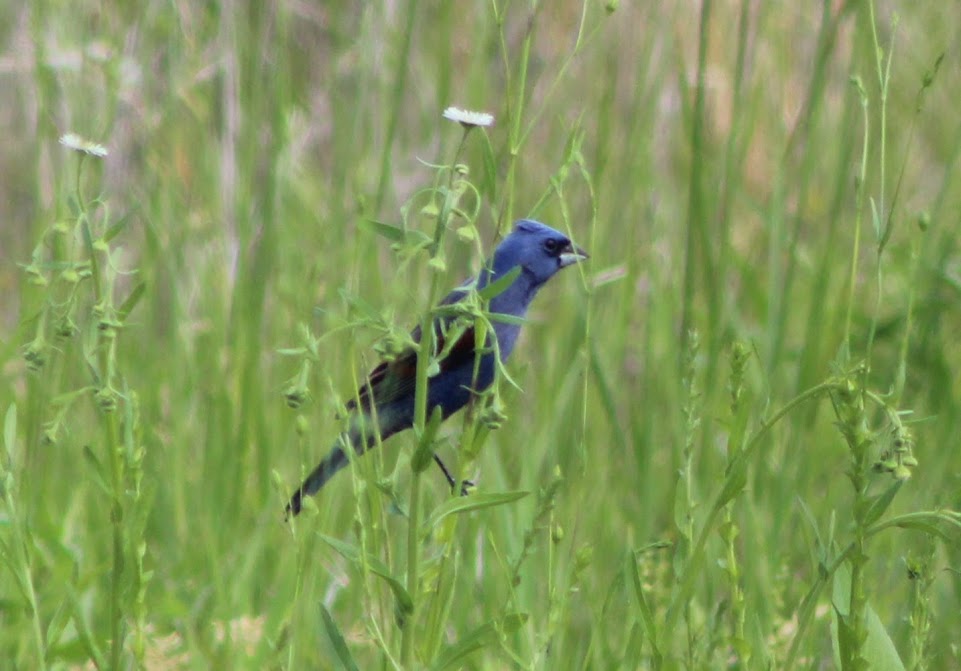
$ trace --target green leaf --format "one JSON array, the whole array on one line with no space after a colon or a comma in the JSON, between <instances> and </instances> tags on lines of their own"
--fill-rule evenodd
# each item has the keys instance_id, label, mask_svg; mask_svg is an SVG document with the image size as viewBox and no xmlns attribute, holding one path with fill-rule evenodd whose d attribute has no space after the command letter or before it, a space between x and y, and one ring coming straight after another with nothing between
<instances>
[{"instance_id":1,"label":"green leaf","mask_svg":"<svg viewBox=\"0 0 961 671\"><path fill-rule=\"evenodd\" d=\"M800 507L803 519L806 520L814 536L814 538L819 555L824 555L825 547L822 541L819 528L816 520L813 514L803 499L799 495L796 499Z\"/></svg>"},{"instance_id":2,"label":"green leaf","mask_svg":"<svg viewBox=\"0 0 961 671\"><path fill-rule=\"evenodd\" d=\"M625 652L618 668L631 669L644 668L641 662L642 657L644 634L643 629L639 623L635 622L631 628ZM657 668L656 666L651 668Z\"/></svg>"},{"instance_id":3,"label":"green leaf","mask_svg":"<svg viewBox=\"0 0 961 671\"><path fill-rule=\"evenodd\" d=\"M94 254L94 243L88 222L85 219L82 223L81 229L82 237L86 251L92 257Z\"/></svg>"},{"instance_id":4,"label":"green leaf","mask_svg":"<svg viewBox=\"0 0 961 671\"><path fill-rule=\"evenodd\" d=\"M61 645L61 638L67 625L70 621L71 613L68 602L63 600L56 610L48 623L45 634L45 640L50 649L56 649L58 655L69 655L71 650L75 651L71 659L78 664L82 664L85 660L85 651L77 639L71 636L69 642Z\"/></svg>"},{"instance_id":5,"label":"green leaf","mask_svg":"<svg viewBox=\"0 0 961 671\"><path fill-rule=\"evenodd\" d=\"M47 657L50 660L55 660L59 664L54 668L84 668L84 665L90 663L90 659L88 654L86 645L78 638L72 638L62 643L58 642L52 642L48 644ZM91 665L85 668L96 668Z\"/></svg>"},{"instance_id":6,"label":"green leaf","mask_svg":"<svg viewBox=\"0 0 961 671\"><path fill-rule=\"evenodd\" d=\"M374 323L380 323L383 321L380 313L369 303L359 296L351 294L342 288L339 291L341 298L348 306L348 308L354 310L367 320Z\"/></svg>"},{"instance_id":7,"label":"green leaf","mask_svg":"<svg viewBox=\"0 0 961 671\"><path fill-rule=\"evenodd\" d=\"M120 307L118 314L119 321L123 323L143 296L145 292L146 284L145 282L140 282L133 290Z\"/></svg>"},{"instance_id":8,"label":"green leaf","mask_svg":"<svg viewBox=\"0 0 961 671\"><path fill-rule=\"evenodd\" d=\"M883 249L884 240L882 236L881 222L876 203L873 197L869 197L869 201L871 209L871 216L872 224L875 235L879 242L879 249Z\"/></svg>"},{"instance_id":9,"label":"green leaf","mask_svg":"<svg viewBox=\"0 0 961 671\"><path fill-rule=\"evenodd\" d=\"M394 242L402 242L405 238L405 232L402 228L390 225L374 220L369 219L365 221L366 226L376 233Z\"/></svg>"},{"instance_id":10,"label":"green leaf","mask_svg":"<svg viewBox=\"0 0 961 671\"><path fill-rule=\"evenodd\" d=\"M872 499L869 508L865 514L863 524L867 526L871 525L880 519L891 503L894 497L901 488L903 481L898 481L893 484L885 491Z\"/></svg>"},{"instance_id":11,"label":"green leaf","mask_svg":"<svg viewBox=\"0 0 961 671\"><path fill-rule=\"evenodd\" d=\"M78 637L86 652L87 658L95 668L100 669L106 668L106 662L86 618L84 607L79 596L72 585L68 584L66 588L66 597L72 614L72 618Z\"/></svg>"},{"instance_id":12,"label":"green leaf","mask_svg":"<svg viewBox=\"0 0 961 671\"><path fill-rule=\"evenodd\" d=\"M435 659L442 643L447 639L448 625L456 591L458 568L461 564L459 548L453 544L447 544L450 554L439 561L436 578L429 578L433 583L433 596L428 599L427 613L421 618L423 635L420 648L424 659Z\"/></svg>"},{"instance_id":13,"label":"green leaf","mask_svg":"<svg viewBox=\"0 0 961 671\"><path fill-rule=\"evenodd\" d=\"M500 294L512 285L521 272L520 266L516 266L504 275L493 282L478 290L478 295L484 300L490 300Z\"/></svg>"},{"instance_id":14,"label":"green leaf","mask_svg":"<svg viewBox=\"0 0 961 671\"><path fill-rule=\"evenodd\" d=\"M597 338L588 339L589 359L591 370L591 378L597 386L598 395L605 412L608 425L614 432L619 449L627 449L628 441L618 414L617 394L601 358Z\"/></svg>"},{"instance_id":15,"label":"green leaf","mask_svg":"<svg viewBox=\"0 0 961 671\"><path fill-rule=\"evenodd\" d=\"M326 633L336 654L341 666L349 671L359 671L359 668L353 658L349 650L345 640L339 628L325 605L321 601L320 607Z\"/></svg>"},{"instance_id":16,"label":"green leaf","mask_svg":"<svg viewBox=\"0 0 961 671\"><path fill-rule=\"evenodd\" d=\"M872 535L883 529L893 526L900 528L917 530L947 542L951 542L951 537L936 524L942 522L952 524L952 520L935 512L926 514L922 513L907 515L888 520L869 529L868 533Z\"/></svg>"},{"instance_id":17,"label":"green leaf","mask_svg":"<svg viewBox=\"0 0 961 671\"><path fill-rule=\"evenodd\" d=\"M631 581L645 633L651 646L653 668L660 668L662 664L662 656L658 649L656 621L644 594L643 589L637 567L637 561L635 552L629 551L627 555L626 569Z\"/></svg>"},{"instance_id":18,"label":"green leaf","mask_svg":"<svg viewBox=\"0 0 961 671\"><path fill-rule=\"evenodd\" d=\"M420 473L424 471L429 467L434 455L434 446L435 438L443 417L441 408L436 405L429 418L424 431L420 438L417 448L411 460L411 468L413 472Z\"/></svg>"},{"instance_id":19,"label":"green leaf","mask_svg":"<svg viewBox=\"0 0 961 671\"><path fill-rule=\"evenodd\" d=\"M84 445L82 449L84 457L91 469L94 483L108 496L112 496L111 490L108 486L104 467L89 445Z\"/></svg>"},{"instance_id":20,"label":"green leaf","mask_svg":"<svg viewBox=\"0 0 961 671\"><path fill-rule=\"evenodd\" d=\"M894 644L882 622L872 607L868 603L866 613L867 639L862 652L872 671L905 671L905 667Z\"/></svg>"},{"instance_id":21,"label":"green leaf","mask_svg":"<svg viewBox=\"0 0 961 671\"><path fill-rule=\"evenodd\" d=\"M482 190L486 193L488 202L496 202L496 160L493 148L488 135L485 132L482 136L484 140L481 147L482 155Z\"/></svg>"},{"instance_id":22,"label":"green leaf","mask_svg":"<svg viewBox=\"0 0 961 671\"><path fill-rule=\"evenodd\" d=\"M388 567L375 557L369 556L363 557L363 562L371 572L384 580L388 585L398 601L398 606L401 611L406 614L413 612L413 602L405 587L397 579L392 576ZM323 534L318 534L322 539L343 557L359 568L361 566L362 560L359 550L353 546L340 540Z\"/></svg>"},{"instance_id":23,"label":"green leaf","mask_svg":"<svg viewBox=\"0 0 961 671\"><path fill-rule=\"evenodd\" d=\"M747 453L741 450L730 463L727 470L724 486L713 506L715 510L719 510L730 501L734 499L745 487L747 478L746 472L747 468Z\"/></svg>"},{"instance_id":24,"label":"green leaf","mask_svg":"<svg viewBox=\"0 0 961 671\"><path fill-rule=\"evenodd\" d=\"M490 507L511 503L527 496L531 492L519 490L499 493L479 494L450 498L435 508L424 528L430 529L436 527L447 515L463 513Z\"/></svg>"},{"instance_id":25,"label":"green leaf","mask_svg":"<svg viewBox=\"0 0 961 671\"><path fill-rule=\"evenodd\" d=\"M91 275L96 282L100 282L99 264L97 256L94 249L94 244L89 224L85 218L82 223L81 230L84 246L89 258Z\"/></svg>"},{"instance_id":26,"label":"green leaf","mask_svg":"<svg viewBox=\"0 0 961 671\"><path fill-rule=\"evenodd\" d=\"M393 242L412 247L420 247L434 242L430 236L419 230L410 230L369 219L364 221L367 227L377 234Z\"/></svg>"},{"instance_id":27,"label":"green leaf","mask_svg":"<svg viewBox=\"0 0 961 671\"><path fill-rule=\"evenodd\" d=\"M831 631L835 657L836 668L842 668L842 660L851 657L856 659L860 657L871 671L904 671L905 667L892 641L880 619L869 603L865 605L864 620L866 636L860 650L853 649L857 646L855 634L849 625L850 613L851 567L846 561L835 573L833 586Z\"/></svg>"},{"instance_id":28,"label":"green leaf","mask_svg":"<svg viewBox=\"0 0 961 671\"><path fill-rule=\"evenodd\" d=\"M108 227L102 238L103 242L109 242L126 229L132 216L134 211L132 210L126 213L116 222Z\"/></svg>"},{"instance_id":29,"label":"green leaf","mask_svg":"<svg viewBox=\"0 0 961 671\"><path fill-rule=\"evenodd\" d=\"M489 313L489 320L493 322L497 322L509 324L522 325L527 324L527 318L501 313Z\"/></svg>"},{"instance_id":30,"label":"green leaf","mask_svg":"<svg viewBox=\"0 0 961 671\"><path fill-rule=\"evenodd\" d=\"M867 662L867 667L872 671L905 671L905 667L894 644L873 608L868 604L865 613L865 626L867 630L867 636L860 652L861 659ZM845 623L846 618L838 614L836 609L832 609L831 631L836 668L842 668L841 659L841 645L852 645L850 628Z\"/></svg>"},{"instance_id":31,"label":"green leaf","mask_svg":"<svg viewBox=\"0 0 961 671\"><path fill-rule=\"evenodd\" d=\"M12 461L13 457L16 438L17 420L17 408L16 403L11 403L5 415L4 424L4 444L8 456L8 460Z\"/></svg>"},{"instance_id":32,"label":"green leaf","mask_svg":"<svg viewBox=\"0 0 961 671\"><path fill-rule=\"evenodd\" d=\"M441 671L453 668L460 668L456 666L466 657L476 651L497 642L502 635L513 633L527 622L528 617L527 613L510 613L497 620L490 620L466 635L453 645L445 649L438 657L430 668L434 671Z\"/></svg>"}]
</instances>

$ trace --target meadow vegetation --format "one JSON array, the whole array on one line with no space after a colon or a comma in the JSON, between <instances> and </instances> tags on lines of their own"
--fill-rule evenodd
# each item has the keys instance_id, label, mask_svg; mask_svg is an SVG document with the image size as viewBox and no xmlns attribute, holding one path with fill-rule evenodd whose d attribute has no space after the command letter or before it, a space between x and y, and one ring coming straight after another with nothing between
<instances>
[{"instance_id":1,"label":"meadow vegetation","mask_svg":"<svg viewBox=\"0 0 961 671\"><path fill-rule=\"evenodd\" d=\"M961 667L961 450L961 226L958 16L951 4L848 0L801 3L487 2L139 3L39 0L0 6L3 148L0 155L0 668L431 669L945 669ZM497 390L438 429L428 416L335 478L291 524L282 520L286 498L337 437L339 412L368 371L428 315L432 301L473 272L516 218L533 217L565 231L592 255L543 289ZM461 498L426 464L433 449L477 487ZM469 129L441 117L448 105L492 113L493 127Z\"/></svg>"}]
</instances>

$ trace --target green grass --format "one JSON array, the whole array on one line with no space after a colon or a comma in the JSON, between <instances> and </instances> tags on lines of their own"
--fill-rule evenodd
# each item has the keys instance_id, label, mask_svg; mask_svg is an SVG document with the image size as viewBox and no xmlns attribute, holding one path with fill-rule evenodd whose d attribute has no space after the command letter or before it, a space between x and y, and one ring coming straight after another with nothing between
<instances>
[{"instance_id":1,"label":"green grass","mask_svg":"<svg viewBox=\"0 0 961 671\"><path fill-rule=\"evenodd\" d=\"M3 668L429 668L468 669L745 668L958 668L961 528L961 366L958 262L961 134L955 99L960 83L951 25L935 3L848 2L787 9L776 3L495 3L140 4L41 1L1 7L5 140L0 157L0 419L0 657ZM472 271L516 218L530 215L570 232L593 258L556 278L538 298L499 394L502 427L487 433L490 405L443 425L434 448L479 483L471 498L451 497L435 469L412 475L416 432L397 436L332 481L294 525L282 523L285 499L338 435L337 412L389 341L424 319L431 302ZM438 248L393 247L370 220L443 237ZM493 113L495 126L468 133L440 116L449 104ZM105 145L108 157L85 156L57 142L68 131ZM431 166L466 165L466 175Z\"/></svg>"}]
</instances>

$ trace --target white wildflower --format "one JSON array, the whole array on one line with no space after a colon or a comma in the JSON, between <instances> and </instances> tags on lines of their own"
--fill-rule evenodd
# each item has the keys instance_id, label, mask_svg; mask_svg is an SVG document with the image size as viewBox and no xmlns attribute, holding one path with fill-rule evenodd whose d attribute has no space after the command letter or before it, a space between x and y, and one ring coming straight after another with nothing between
<instances>
[{"instance_id":1,"label":"white wildflower","mask_svg":"<svg viewBox=\"0 0 961 671\"><path fill-rule=\"evenodd\" d=\"M479 127L489 127L493 125L494 121L494 116L488 113L465 110L455 107L449 107L443 111L443 117L449 120L457 122L466 128Z\"/></svg>"},{"instance_id":2,"label":"white wildflower","mask_svg":"<svg viewBox=\"0 0 961 671\"><path fill-rule=\"evenodd\" d=\"M108 149L102 145L85 139L74 133L68 133L61 136L59 139L60 144L72 150L92 156L102 158L108 155Z\"/></svg>"}]
</instances>

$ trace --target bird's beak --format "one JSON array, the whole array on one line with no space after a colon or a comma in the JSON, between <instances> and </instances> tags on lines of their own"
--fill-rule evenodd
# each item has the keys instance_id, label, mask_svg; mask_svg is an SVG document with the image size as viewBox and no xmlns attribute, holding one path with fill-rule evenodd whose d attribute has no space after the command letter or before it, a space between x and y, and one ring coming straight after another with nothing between
<instances>
[{"instance_id":1,"label":"bird's beak","mask_svg":"<svg viewBox=\"0 0 961 671\"><path fill-rule=\"evenodd\" d=\"M579 262L589 258L589 255L581 248L571 243L569 243L559 256L559 266L562 268Z\"/></svg>"}]
</instances>

